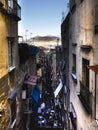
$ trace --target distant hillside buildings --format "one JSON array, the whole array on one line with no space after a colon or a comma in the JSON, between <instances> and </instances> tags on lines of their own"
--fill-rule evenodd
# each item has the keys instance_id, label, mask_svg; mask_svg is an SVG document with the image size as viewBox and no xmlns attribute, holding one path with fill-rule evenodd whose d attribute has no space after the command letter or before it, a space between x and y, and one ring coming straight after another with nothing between
<instances>
[{"instance_id":1,"label":"distant hillside buildings","mask_svg":"<svg viewBox=\"0 0 98 130\"><path fill-rule=\"evenodd\" d=\"M59 41L61 41L59 37L53 36L38 36L34 37L28 40L29 44L33 45L40 46L47 48L55 48L55 46L60 45L61 45L61 42Z\"/></svg>"}]
</instances>

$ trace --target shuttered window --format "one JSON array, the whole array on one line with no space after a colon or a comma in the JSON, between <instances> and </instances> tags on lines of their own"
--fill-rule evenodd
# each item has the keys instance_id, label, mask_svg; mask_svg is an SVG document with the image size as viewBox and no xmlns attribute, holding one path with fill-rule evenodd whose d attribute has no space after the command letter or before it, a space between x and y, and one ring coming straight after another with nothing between
<instances>
[{"instance_id":1,"label":"shuttered window","mask_svg":"<svg viewBox=\"0 0 98 130\"><path fill-rule=\"evenodd\" d=\"M8 49L9 63L9 68L12 67L16 66L15 65L15 62L14 64L15 60L15 50L14 45L15 47L14 41L14 37L8 37Z\"/></svg>"}]
</instances>

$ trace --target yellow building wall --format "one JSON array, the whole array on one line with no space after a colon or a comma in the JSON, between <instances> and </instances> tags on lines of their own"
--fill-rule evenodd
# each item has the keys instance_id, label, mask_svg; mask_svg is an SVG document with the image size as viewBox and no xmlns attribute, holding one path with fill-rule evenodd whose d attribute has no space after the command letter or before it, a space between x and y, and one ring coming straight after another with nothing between
<instances>
[{"instance_id":1,"label":"yellow building wall","mask_svg":"<svg viewBox=\"0 0 98 130\"><path fill-rule=\"evenodd\" d=\"M10 116L11 116L10 113L10 105L8 101L8 98L11 93L17 85L17 79L18 77L17 70L19 57L18 59L18 43L17 45L18 41L17 37L18 35L18 21L17 21L12 17L11 17L5 13L4 15L0 9L0 91L1 89L0 94L0 110L3 110L4 108L4 111L1 118L0 119L0 130L7 130L9 129L11 124L9 123L11 123ZM9 71L9 57L8 53L9 55L8 48L8 41L7 37L15 37L15 51L14 49L15 57L15 65L16 67L14 71L10 72ZM8 0L4 0L4 4L3 8L7 9L7 4Z\"/></svg>"},{"instance_id":2,"label":"yellow building wall","mask_svg":"<svg viewBox=\"0 0 98 130\"><path fill-rule=\"evenodd\" d=\"M0 120L0 130L7 130L9 126L10 122L10 114L9 110L8 95L9 88L8 85L8 45L7 38L8 30L7 32L8 24L7 25L8 18L7 20L5 16L0 10L0 91L1 89L0 94L0 110L4 110L4 113L3 111L2 116ZM7 5L4 5L4 7L7 7ZM6 2L7 4L7 0L5 0Z\"/></svg>"},{"instance_id":3,"label":"yellow building wall","mask_svg":"<svg viewBox=\"0 0 98 130\"><path fill-rule=\"evenodd\" d=\"M7 27L5 19L5 16L0 13L0 78L2 78L6 73L7 75L8 69L8 52L7 49L8 51L7 47L8 49L7 38Z\"/></svg>"},{"instance_id":4,"label":"yellow building wall","mask_svg":"<svg viewBox=\"0 0 98 130\"><path fill-rule=\"evenodd\" d=\"M14 45L15 49L15 53L14 51L15 55L15 60L14 58L15 62L15 66L18 66L18 60L19 58L17 54L18 54L18 43L17 45L18 41L17 37L18 35L18 25L17 21L16 21L12 18L11 18L8 16L4 14L0 11L0 78L1 78L8 73L9 66L8 53L8 40L7 38L8 36L15 37L15 47ZM7 9L7 0L5 0L4 3L4 4L3 8Z\"/></svg>"}]
</instances>

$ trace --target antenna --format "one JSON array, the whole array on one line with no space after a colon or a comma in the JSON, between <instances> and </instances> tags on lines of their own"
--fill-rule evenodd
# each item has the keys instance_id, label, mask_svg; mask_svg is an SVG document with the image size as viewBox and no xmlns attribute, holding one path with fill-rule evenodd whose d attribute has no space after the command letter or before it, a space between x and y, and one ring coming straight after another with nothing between
<instances>
[{"instance_id":1,"label":"antenna","mask_svg":"<svg viewBox=\"0 0 98 130\"><path fill-rule=\"evenodd\" d=\"M62 22L64 19L64 10L62 13Z\"/></svg>"}]
</instances>

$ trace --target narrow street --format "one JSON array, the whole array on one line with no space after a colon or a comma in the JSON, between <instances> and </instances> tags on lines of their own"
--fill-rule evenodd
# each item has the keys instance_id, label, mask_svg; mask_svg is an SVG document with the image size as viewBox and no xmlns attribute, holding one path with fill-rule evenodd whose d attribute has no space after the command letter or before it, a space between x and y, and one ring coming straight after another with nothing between
<instances>
[{"instance_id":1,"label":"narrow street","mask_svg":"<svg viewBox=\"0 0 98 130\"><path fill-rule=\"evenodd\" d=\"M32 113L32 111L30 111L26 114L24 114L24 119L25 125L23 129L24 130L32 130L34 129L39 130L43 129L42 130L50 129L51 130L53 129L58 130L63 130L63 128L61 110L58 104L56 106L56 101L54 95L52 83L53 82L52 77L52 67L49 62L51 61L49 60L48 62L47 58L43 65L42 72L42 89L41 96L38 103L36 108L37 110L38 111L34 114L35 109Z\"/></svg>"}]
</instances>

